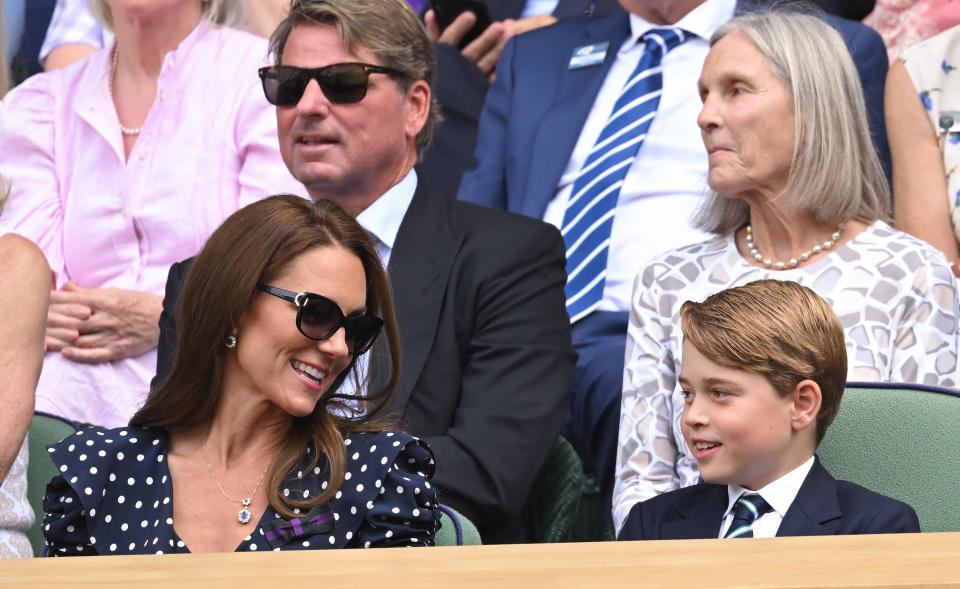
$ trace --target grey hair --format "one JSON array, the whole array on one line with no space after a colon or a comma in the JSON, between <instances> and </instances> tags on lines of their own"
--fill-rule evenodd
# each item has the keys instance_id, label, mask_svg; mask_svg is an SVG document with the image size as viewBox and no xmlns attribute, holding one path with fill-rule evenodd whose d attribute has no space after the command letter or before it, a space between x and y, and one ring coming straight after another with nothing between
<instances>
[{"instance_id":1,"label":"grey hair","mask_svg":"<svg viewBox=\"0 0 960 589\"><path fill-rule=\"evenodd\" d=\"M304 23L327 24L335 27L344 48L354 54L359 46L373 53L382 65L401 71L404 76L395 80L400 88L405 93L414 81L424 80L432 89L436 70L436 60L433 47L419 18L405 0L292 0L287 16L277 27L270 39L270 51L279 66L289 36L297 25ZM431 141L435 125L442 119L435 97L431 96L430 110L425 124L415 139L417 153L421 155Z\"/></svg>"},{"instance_id":2,"label":"grey hair","mask_svg":"<svg viewBox=\"0 0 960 589\"><path fill-rule=\"evenodd\" d=\"M787 184L777 199L784 198L783 207L788 211L810 213L817 221L829 223L856 218L869 222L879 219L889 220L890 190L870 136L864 96L859 75L841 35L827 22L811 14L773 9L751 12L736 17L718 29L710 39L711 47L731 32L740 31L748 36L792 94L795 126L793 153ZM720 235L732 233L749 223L749 207L743 199L726 198L711 190L693 217L693 224L702 230Z\"/></svg>"},{"instance_id":3,"label":"grey hair","mask_svg":"<svg viewBox=\"0 0 960 589\"><path fill-rule=\"evenodd\" d=\"M228 26L235 26L241 24L245 15L245 3L240 0L202 0L202 13L205 18L217 25ZM99 23L109 30L113 31L113 19L110 9L105 0L88 0L90 11Z\"/></svg>"}]
</instances>

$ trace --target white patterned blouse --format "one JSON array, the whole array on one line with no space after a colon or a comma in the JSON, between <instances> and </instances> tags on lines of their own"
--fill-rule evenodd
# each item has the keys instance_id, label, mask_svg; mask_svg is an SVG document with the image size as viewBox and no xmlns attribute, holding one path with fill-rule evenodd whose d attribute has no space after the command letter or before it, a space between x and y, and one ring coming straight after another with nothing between
<instances>
[{"instance_id":1,"label":"white patterned blouse","mask_svg":"<svg viewBox=\"0 0 960 589\"><path fill-rule=\"evenodd\" d=\"M767 278L796 281L814 290L831 304L844 327L848 360L848 380L906 382L950 387L955 386L958 344L957 324L958 308L956 282L943 254L924 242L878 221L816 263L780 272L750 265L739 253L732 235L665 252L642 266L634 286L628 332L613 508L614 522L619 530L634 504L661 493L696 483L699 475L695 460L684 442L680 427L683 403L677 381L681 361L682 337L678 310L686 300L700 301L720 290Z\"/></svg>"}]
</instances>

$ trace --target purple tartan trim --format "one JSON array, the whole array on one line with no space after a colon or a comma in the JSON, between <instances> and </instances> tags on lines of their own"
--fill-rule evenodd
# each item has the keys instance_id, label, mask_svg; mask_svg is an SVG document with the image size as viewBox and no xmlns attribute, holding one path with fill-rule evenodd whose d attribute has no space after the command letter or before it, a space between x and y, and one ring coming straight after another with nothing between
<instances>
[{"instance_id":1,"label":"purple tartan trim","mask_svg":"<svg viewBox=\"0 0 960 589\"><path fill-rule=\"evenodd\" d=\"M462 528L457 515L453 510L444 505L438 503L437 506L450 518L454 525L456 536L456 546L463 546L463 535Z\"/></svg>"},{"instance_id":2,"label":"purple tartan trim","mask_svg":"<svg viewBox=\"0 0 960 589\"><path fill-rule=\"evenodd\" d=\"M276 520L263 526L265 539L275 548L284 545L297 538L329 532L333 529L332 523L334 519L334 515L326 502L325 503L312 509L308 514L301 518L293 518L289 520Z\"/></svg>"}]
</instances>

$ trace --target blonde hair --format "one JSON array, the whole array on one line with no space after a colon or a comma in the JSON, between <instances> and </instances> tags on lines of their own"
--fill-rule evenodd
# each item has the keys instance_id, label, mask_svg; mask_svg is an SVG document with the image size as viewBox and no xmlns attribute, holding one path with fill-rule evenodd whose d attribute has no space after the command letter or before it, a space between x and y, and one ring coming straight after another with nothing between
<instances>
[{"instance_id":1,"label":"blonde hair","mask_svg":"<svg viewBox=\"0 0 960 589\"><path fill-rule=\"evenodd\" d=\"M803 380L812 380L820 386L822 395L821 407L817 417L816 440L820 442L837 413L846 382L847 362L843 328L838 318L828 303L810 289L795 282L768 280L755 281L714 294L701 303L686 301L681 308L681 325L685 340L710 360L726 368L744 371L763 376L781 396L788 394Z\"/></svg>"},{"instance_id":2,"label":"blonde hair","mask_svg":"<svg viewBox=\"0 0 960 589\"><path fill-rule=\"evenodd\" d=\"M859 75L841 35L825 21L813 15L783 10L761 10L736 17L718 29L710 39L711 48L729 33L740 31L747 35L791 93L793 99L795 127L793 154L787 185L777 198L784 198L783 206L789 211L809 212L818 221L829 223L857 218L870 222L878 219L889 220L890 190L870 136L864 97ZM749 223L749 207L744 200L724 197L712 190L694 216L693 224L703 230L720 235L730 234Z\"/></svg>"},{"instance_id":3,"label":"blonde hair","mask_svg":"<svg viewBox=\"0 0 960 589\"><path fill-rule=\"evenodd\" d=\"M432 88L435 75L436 63L433 47L419 18L405 0L292 0L287 17L279 24L270 39L270 51L274 56L276 64L280 64L285 46L289 36L297 25L304 23L328 24L335 27L344 48L354 54L359 46L369 51L385 66L401 71L404 76L395 80L404 93L414 81L423 80ZM440 120L440 112L435 97L431 97L430 111L423 127L415 138L416 152L421 155L431 141L434 127Z\"/></svg>"},{"instance_id":4,"label":"blonde hair","mask_svg":"<svg viewBox=\"0 0 960 589\"><path fill-rule=\"evenodd\" d=\"M245 12L245 4L240 0L202 0L202 13L205 18L218 25L227 26L235 26L240 24L243 20ZM113 19L110 9L105 0L88 0L90 11L100 24L112 31L113 27Z\"/></svg>"}]
</instances>

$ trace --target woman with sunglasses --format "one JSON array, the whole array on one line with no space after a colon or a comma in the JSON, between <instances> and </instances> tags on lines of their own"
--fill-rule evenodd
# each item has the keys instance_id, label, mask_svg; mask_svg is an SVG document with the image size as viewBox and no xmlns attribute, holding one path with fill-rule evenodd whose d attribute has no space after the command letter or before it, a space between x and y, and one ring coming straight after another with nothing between
<instances>
[{"instance_id":1,"label":"woman with sunglasses","mask_svg":"<svg viewBox=\"0 0 960 589\"><path fill-rule=\"evenodd\" d=\"M156 364L157 326L166 276L171 263L193 256L213 230L232 212L273 192L304 190L290 175L279 154L274 110L261 95L256 70L266 62L267 41L222 25L237 22L243 3L226 0L96 0L90 7L115 34L115 42L71 67L34 76L10 92L0 107L0 174L12 181L12 191L1 221L43 248L56 278L46 330L47 353L37 392L37 408L74 420L108 426L123 425L144 402Z\"/></svg>"},{"instance_id":2,"label":"woman with sunglasses","mask_svg":"<svg viewBox=\"0 0 960 589\"><path fill-rule=\"evenodd\" d=\"M381 413L397 381L399 362L397 333L388 281L366 232L335 204L282 195L252 204L229 217L202 249L188 275L180 301L181 328L172 370L125 429L85 429L50 448L50 456L61 472L46 488L44 530L48 555L164 553L307 549L431 544L439 517L435 493L428 481L434 470L432 454L423 442L399 432L387 431ZM362 396L342 393L341 386L346 378L357 378L355 360L372 346L382 328L386 336L385 349L374 364L391 372L387 387Z\"/></svg>"}]
</instances>

